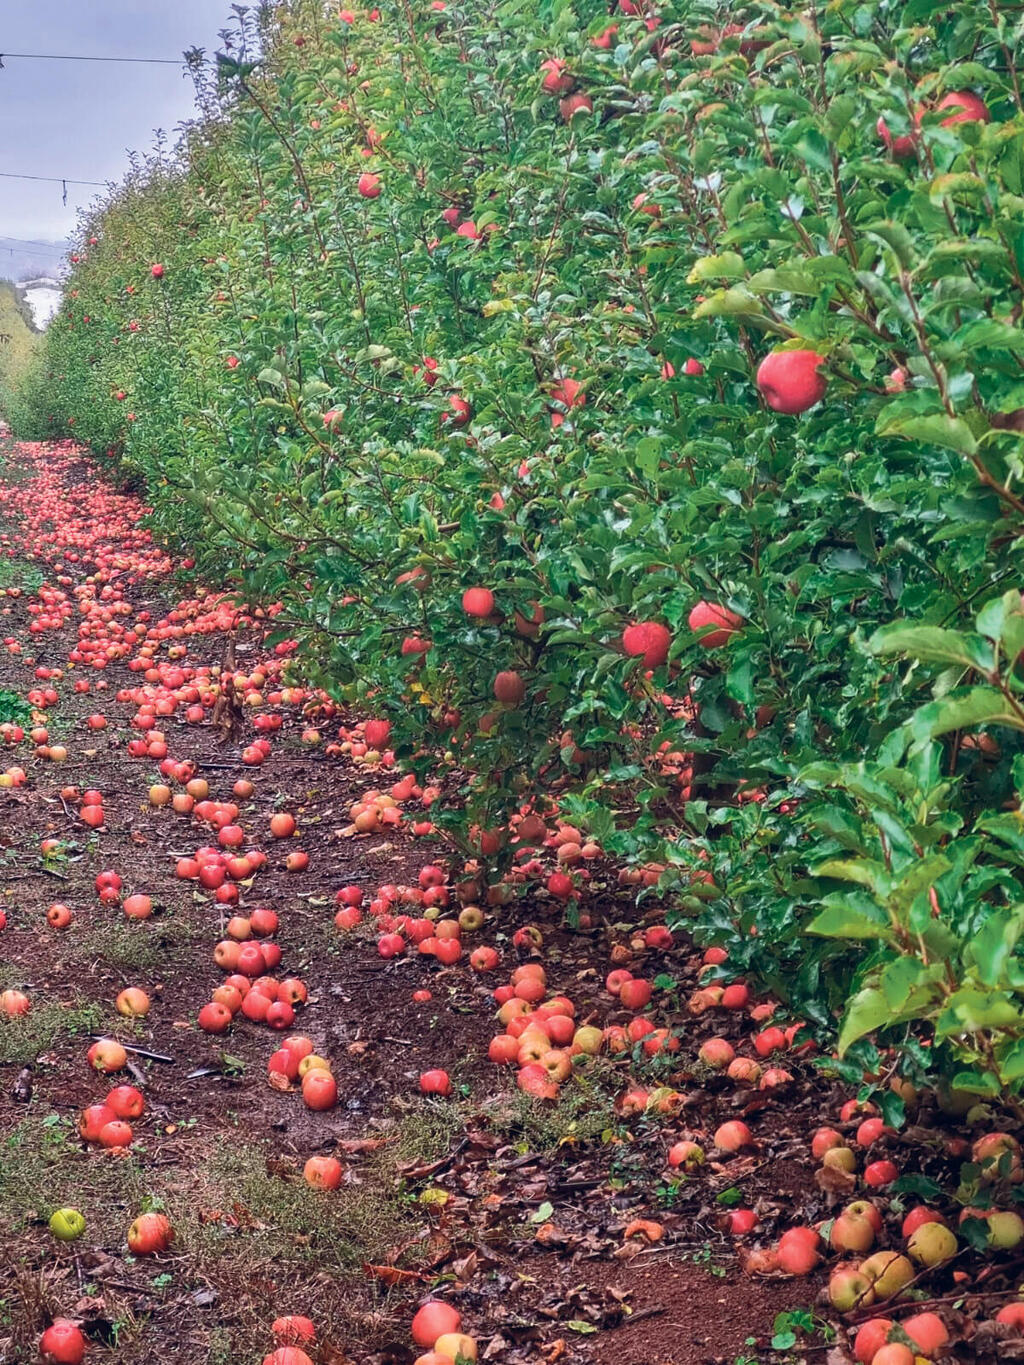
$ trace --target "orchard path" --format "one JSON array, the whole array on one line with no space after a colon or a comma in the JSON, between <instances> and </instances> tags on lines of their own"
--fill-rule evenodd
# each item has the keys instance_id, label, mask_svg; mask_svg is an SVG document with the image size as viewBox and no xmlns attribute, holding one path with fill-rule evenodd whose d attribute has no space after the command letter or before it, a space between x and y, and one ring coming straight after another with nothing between
<instances>
[{"instance_id":1,"label":"orchard path","mask_svg":"<svg viewBox=\"0 0 1024 1365\"><path fill-rule=\"evenodd\" d=\"M489 916L472 943L496 946L503 966L485 973L415 952L381 958L368 919L348 934L334 927L335 893L344 886L415 885L424 863L449 864L443 845L407 832L429 813L413 794L400 802L400 821L352 838L349 808L397 777L339 751L338 727L358 743L363 719L330 714L323 698L280 690L281 655L264 644L264 626L198 586L140 529L141 503L116 491L75 447L8 446L0 455L5 523L0 526L0 722L30 698L59 760L39 755L31 738L0 729L0 763L16 781L0 790L4 926L0 934L0 988L24 991L32 1005L26 1017L0 1021L0 1224L4 1229L0 1361L33 1361L39 1332L58 1314L81 1322L91 1365L164 1360L180 1365L248 1365L272 1351L271 1320L287 1312L309 1315L318 1327L314 1359L333 1365L413 1361L409 1319L432 1289L458 1308L484 1359L505 1363L679 1365L824 1359L824 1337L798 1334L794 1352L768 1348L776 1313L812 1307L823 1280L747 1276L745 1252L798 1220L826 1217L837 1196L815 1186L807 1137L844 1097L801 1059L786 1060L793 1078L775 1091L737 1087L695 1061L697 1047L712 1034L744 1042L751 1024L737 1013L691 1018L680 1011L702 962L684 937L665 951L630 942L636 911L614 893L614 870L596 865L587 931L569 932L553 899L535 888ZM685 1042L678 1054L594 1059L564 1083L557 1103L529 1098L486 1055L495 1030L493 991L528 954L511 943L515 928L540 925L549 990L570 995L580 1024L627 1022L603 984L611 962L627 961L634 976L676 978L647 1011L659 1028L680 1023ZM309 993L289 1032L307 1034L332 1067L340 1099L327 1113L308 1110L296 1088L269 1085L267 1063L281 1036L239 1014L223 1036L201 1032L196 1015L225 977L211 956L232 913L277 912L281 977L299 978ZM192 766L165 780L180 795L189 774L209 782L211 802L229 803L238 779L254 783L232 820L267 861L240 884L240 911L176 871L180 860L217 841L216 825L147 800L149 786L161 783L159 729L171 760ZM78 1116L118 1082L141 1088L147 1106L128 1149L107 1150L79 1139ZM170 1252L132 1258L124 1240L129 1223L147 1207L165 1210L176 1232ZM238 675L264 674L263 703L226 713L214 696L226 659ZM88 1067L91 1034L133 1046L126 1071L107 1079ZM670 1179L664 1153L680 1137L702 1141L710 1160L690 1177ZM731 1156L712 1150L715 1127L740 1116L756 1130L756 1150ZM48 1216L61 1205L81 1209L88 1225L80 1240L61 1246L47 1232ZM302 1174L313 1155L337 1156L346 1172L338 1190L312 1190ZM625 1114L622 1097L637 1082L662 1095L665 1113ZM143 987L152 1003L144 1018L122 1018L113 1002L127 986ZM451 1075L450 1097L422 1097L419 1074L440 1067ZM739 1203L758 1213L753 1237L729 1235L729 1210ZM81 796L90 788L102 794L102 826L85 824ZM129 920L120 902L133 894L152 898L153 916ZM280 811L295 816L296 833L275 840L269 822ZM70 928L51 928L45 912L56 901L72 909ZM121 877L120 893L99 899L95 879L106 870ZM243 760L263 725L270 752L257 766ZM297 849L308 854L308 869L287 871L283 860Z\"/></svg>"}]
</instances>

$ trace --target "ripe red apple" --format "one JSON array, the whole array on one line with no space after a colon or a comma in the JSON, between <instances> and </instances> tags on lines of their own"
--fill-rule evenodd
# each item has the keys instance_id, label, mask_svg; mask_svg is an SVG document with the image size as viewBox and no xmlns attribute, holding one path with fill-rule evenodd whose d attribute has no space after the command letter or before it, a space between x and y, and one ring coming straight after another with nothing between
<instances>
[{"instance_id":1,"label":"ripe red apple","mask_svg":"<svg viewBox=\"0 0 1024 1365\"><path fill-rule=\"evenodd\" d=\"M990 121L991 114L984 102L971 91L956 91L945 95L936 106L938 110L951 109L952 113L941 121L941 127L948 127L961 123L978 121L986 123Z\"/></svg>"},{"instance_id":2,"label":"ripe red apple","mask_svg":"<svg viewBox=\"0 0 1024 1365\"><path fill-rule=\"evenodd\" d=\"M550 58L541 63L540 70L544 73L541 82L541 87L544 93L552 95L563 95L571 91L575 80L566 70L566 63L560 58Z\"/></svg>"},{"instance_id":3,"label":"ripe red apple","mask_svg":"<svg viewBox=\"0 0 1024 1365\"><path fill-rule=\"evenodd\" d=\"M413 1340L419 1347L432 1348L440 1336L448 1333L457 1333L461 1326L461 1315L455 1308L441 1300L428 1300L413 1317L410 1329Z\"/></svg>"},{"instance_id":4,"label":"ripe red apple","mask_svg":"<svg viewBox=\"0 0 1024 1365\"><path fill-rule=\"evenodd\" d=\"M817 404L825 396L827 381L818 368L825 363L825 357L809 349L773 351L761 363L757 371L756 382L764 400L773 410L788 415L798 415Z\"/></svg>"},{"instance_id":5,"label":"ripe red apple","mask_svg":"<svg viewBox=\"0 0 1024 1365\"><path fill-rule=\"evenodd\" d=\"M734 1059L735 1051L731 1044L724 1038L713 1037L707 1040L702 1044L698 1054L700 1060L716 1070L725 1070Z\"/></svg>"},{"instance_id":6,"label":"ripe red apple","mask_svg":"<svg viewBox=\"0 0 1024 1365\"><path fill-rule=\"evenodd\" d=\"M114 1005L119 1013L125 1017L143 1016L148 1013L150 1006L150 1000L148 994L139 987L127 987L118 994Z\"/></svg>"},{"instance_id":7,"label":"ripe red apple","mask_svg":"<svg viewBox=\"0 0 1024 1365\"><path fill-rule=\"evenodd\" d=\"M705 1162L705 1154L703 1148L693 1141L681 1140L670 1147L667 1156L668 1165L673 1168L684 1168L690 1171Z\"/></svg>"},{"instance_id":8,"label":"ripe red apple","mask_svg":"<svg viewBox=\"0 0 1024 1365\"><path fill-rule=\"evenodd\" d=\"M340 1186L343 1176L342 1163L333 1157L322 1155L315 1155L308 1158L304 1165L303 1172L306 1182L314 1188L333 1190Z\"/></svg>"},{"instance_id":9,"label":"ripe red apple","mask_svg":"<svg viewBox=\"0 0 1024 1365\"><path fill-rule=\"evenodd\" d=\"M102 1039L93 1043L87 1054L88 1062L95 1070L106 1073L111 1073L121 1070L127 1063L127 1054L123 1046L115 1040L109 1039Z\"/></svg>"},{"instance_id":10,"label":"ripe red apple","mask_svg":"<svg viewBox=\"0 0 1024 1365\"><path fill-rule=\"evenodd\" d=\"M631 1011L638 1011L644 1009L651 1000L653 989L650 982L642 978L632 978L623 982L619 991L619 998L623 1007Z\"/></svg>"},{"instance_id":11,"label":"ripe red apple","mask_svg":"<svg viewBox=\"0 0 1024 1365\"><path fill-rule=\"evenodd\" d=\"M69 1319L57 1318L42 1334L39 1341L39 1353L46 1365L81 1365L86 1353L86 1339L77 1325Z\"/></svg>"},{"instance_id":12,"label":"ripe red apple","mask_svg":"<svg viewBox=\"0 0 1024 1365\"><path fill-rule=\"evenodd\" d=\"M876 127L877 134L891 154L898 159L906 159L913 155L916 149L917 137L915 133L893 136L884 118L880 117L877 122Z\"/></svg>"},{"instance_id":13,"label":"ripe red apple","mask_svg":"<svg viewBox=\"0 0 1024 1365\"><path fill-rule=\"evenodd\" d=\"M672 641L671 632L663 625L656 622L640 622L626 627L622 635L622 643L625 653L631 657L642 657L645 669L654 669L662 666L667 660Z\"/></svg>"},{"instance_id":14,"label":"ripe red apple","mask_svg":"<svg viewBox=\"0 0 1024 1365\"><path fill-rule=\"evenodd\" d=\"M727 643L732 634L743 626L743 619L724 606L700 600L689 613L688 622L690 630L696 633L703 632L700 642L703 648L715 648ZM716 628L711 630L706 630L707 626Z\"/></svg>"},{"instance_id":15,"label":"ripe red apple","mask_svg":"<svg viewBox=\"0 0 1024 1365\"><path fill-rule=\"evenodd\" d=\"M798 1227L789 1230L780 1238L776 1253L779 1267L790 1274L802 1276L808 1274L814 1269L821 1259L821 1240L814 1228Z\"/></svg>"},{"instance_id":16,"label":"ripe red apple","mask_svg":"<svg viewBox=\"0 0 1024 1365\"><path fill-rule=\"evenodd\" d=\"M943 1321L937 1314L930 1312L923 1312L904 1319L900 1324L902 1329L924 1355L931 1359L939 1355L942 1349L949 1341L949 1334Z\"/></svg>"},{"instance_id":17,"label":"ripe red apple","mask_svg":"<svg viewBox=\"0 0 1024 1365\"><path fill-rule=\"evenodd\" d=\"M717 1128L713 1137L714 1145L723 1151L736 1152L753 1144L752 1133L747 1125L741 1121L733 1120L724 1123Z\"/></svg>"},{"instance_id":18,"label":"ripe red apple","mask_svg":"<svg viewBox=\"0 0 1024 1365\"><path fill-rule=\"evenodd\" d=\"M875 1188L880 1188L892 1183L899 1175L898 1167L892 1161L876 1161L867 1165L863 1171L865 1183Z\"/></svg>"},{"instance_id":19,"label":"ripe red apple","mask_svg":"<svg viewBox=\"0 0 1024 1365\"><path fill-rule=\"evenodd\" d=\"M857 1333L854 1343L854 1355L859 1365L870 1365L878 1351L886 1344L893 1320L886 1318L873 1318L862 1324Z\"/></svg>"},{"instance_id":20,"label":"ripe red apple","mask_svg":"<svg viewBox=\"0 0 1024 1365\"><path fill-rule=\"evenodd\" d=\"M593 101L589 95L578 91L563 98L559 102L559 112L564 122L569 123L577 114L586 113L593 113Z\"/></svg>"},{"instance_id":21,"label":"ripe red apple","mask_svg":"<svg viewBox=\"0 0 1024 1365\"><path fill-rule=\"evenodd\" d=\"M150 1255L162 1253L168 1249L173 1239L174 1234L169 1219L163 1214L156 1212L148 1212L137 1217L130 1226L127 1235L128 1248L136 1255Z\"/></svg>"},{"instance_id":22,"label":"ripe red apple","mask_svg":"<svg viewBox=\"0 0 1024 1365\"><path fill-rule=\"evenodd\" d=\"M498 701L509 706L516 707L521 704L525 696L525 683L520 673L510 670L498 672L494 680L493 687L493 694Z\"/></svg>"},{"instance_id":23,"label":"ripe red apple","mask_svg":"<svg viewBox=\"0 0 1024 1365\"><path fill-rule=\"evenodd\" d=\"M276 1340L285 1345L294 1345L302 1342L311 1343L316 1340L316 1329L310 1318L300 1315L287 1315L274 1320L271 1326L271 1331Z\"/></svg>"},{"instance_id":24,"label":"ripe red apple","mask_svg":"<svg viewBox=\"0 0 1024 1365\"><path fill-rule=\"evenodd\" d=\"M493 592L488 589L480 587L466 589L462 596L462 606L467 615L479 618L486 619L493 614L495 606L495 600Z\"/></svg>"},{"instance_id":25,"label":"ripe red apple","mask_svg":"<svg viewBox=\"0 0 1024 1365\"><path fill-rule=\"evenodd\" d=\"M108 1106L116 1117L120 1119L135 1119L141 1116L145 1109L145 1099L141 1091L135 1087L126 1084L112 1088L108 1094L104 1103Z\"/></svg>"},{"instance_id":26,"label":"ripe red apple","mask_svg":"<svg viewBox=\"0 0 1024 1365\"><path fill-rule=\"evenodd\" d=\"M421 1073L419 1080L419 1088L423 1094L435 1094L446 1096L452 1093L452 1084L447 1072L439 1068Z\"/></svg>"},{"instance_id":27,"label":"ripe red apple","mask_svg":"<svg viewBox=\"0 0 1024 1365\"><path fill-rule=\"evenodd\" d=\"M301 1086L303 1099L308 1108L315 1111L323 1111L333 1108L337 1101L337 1084L332 1074L318 1067L306 1071L302 1078Z\"/></svg>"}]
</instances>

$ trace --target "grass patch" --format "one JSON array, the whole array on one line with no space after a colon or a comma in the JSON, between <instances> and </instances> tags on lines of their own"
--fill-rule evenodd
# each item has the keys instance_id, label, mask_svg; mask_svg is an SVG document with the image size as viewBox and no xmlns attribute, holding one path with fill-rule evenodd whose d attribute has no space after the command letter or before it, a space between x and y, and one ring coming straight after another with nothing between
<instances>
[{"instance_id":1,"label":"grass patch","mask_svg":"<svg viewBox=\"0 0 1024 1365\"><path fill-rule=\"evenodd\" d=\"M601 1059L594 1059L587 1068L576 1073L572 1086L565 1088L554 1103L541 1103L517 1091L498 1097L484 1105L483 1109L493 1130L501 1136L520 1145L523 1151L550 1152L569 1144L584 1144L602 1139L606 1133L617 1128L619 1121L614 1110L614 1097L611 1088L617 1081L615 1070Z\"/></svg>"},{"instance_id":2,"label":"grass patch","mask_svg":"<svg viewBox=\"0 0 1024 1365\"><path fill-rule=\"evenodd\" d=\"M187 1235L192 1252L205 1264L227 1257L231 1262L248 1261L254 1267L270 1261L306 1267L313 1263L323 1270L338 1273L387 1256L388 1249L413 1232L409 1203L393 1178L382 1180L371 1168L330 1193L314 1190L304 1181L300 1167L279 1167L269 1148L225 1144L212 1155L209 1165L208 1208L233 1210L240 1227L227 1229L220 1222L191 1222ZM213 1264L207 1272L216 1275Z\"/></svg>"},{"instance_id":3,"label":"grass patch","mask_svg":"<svg viewBox=\"0 0 1024 1365\"><path fill-rule=\"evenodd\" d=\"M424 1101L404 1114L381 1134L388 1137L387 1145L374 1154L370 1164L380 1177L395 1178L397 1165L413 1162L429 1163L443 1157L460 1137L464 1129L464 1117L458 1105L445 1101Z\"/></svg>"},{"instance_id":4,"label":"grass patch","mask_svg":"<svg viewBox=\"0 0 1024 1365\"><path fill-rule=\"evenodd\" d=\"M84 1152L72 1121L53 1113L40 1117L28 1116L0 1141L0 1225L12 1232L46 1222L56 1209L67 1206L78 1208L87 1218L89 1242L122 1238L145 1193L140 1168L131 1155L114 1157L98 1151Z\"/></svg>"},{"instance_id":5,"label":"grass patch","mask_svg":"<svg viewBox=\"0 0 1024 1365\"><path fill-rule=\"evenodd\" d=\"M45 581L43 573L34 565L18 559L2 558L0 562L0 590L12 587L20 588L24 593L30 595L36 593ZM5 481L10 481L5 471Z\"/></svg>"},{"instance_id":6,"label":"grass patch","mask_svg":"<svg viewBox=\"0 0 1024 1365\"><path fill-rule=\"evenodd\" d=\"M0 1064L23 1066L34 1062L39 1055L51 1049L58 1040L70 1036L98 1031L103 1023L103 1012L98 1005L78 1000L68 1005L53 1001L34 1004L28 1014L12 1019L0 1018Z\"/></svg>"},{"instance_id":7,"label":"grass patch","mask_svg":"<svg viewBox=\"0 0 1024 1365\"><path fill-rule=\"evenodd\" d=\"M40 1331L56 1316L69 1313L81 1291L65 1269L71 1257L83 1248L104 1247L114 1250L123 1243L126 1230L142 1204L144 1188L142 1173L133 1156L83 1151L71 1120L52 1113L39 1117L30 1114L0 1140L0 1225L5 1233L4 1275L0 1292L0 1360L27 1361L36 1359L36 1342ZM51 1238L46 1225L51 1214L60 1207L75 1207L84 1214L87 1226L82 1241L65 1250ZM119 1349L137 1327L128 1300L110 1305L110 1332ZM97 1294L101 1289L85 1284L85 1293ZM127 1365L129 1357L119 1353L118 1359Z\"/></svg>"},{"instance_id":8,"label":"grass patch","mask_svg":"<svg viewBox=\"0 0 1024 1365\"><path fill-rule=\"evenodd\" d=\"M148 924L130 924L125 921L99 925L70 934L62 945L64 958L70 963L81 965L101 962L111 968L125 972L142 972L155 968L165 961L169 950L186 946L198 936L198 930L188 925L184 920L168 917Z\"/></svg>"}]
</instances>

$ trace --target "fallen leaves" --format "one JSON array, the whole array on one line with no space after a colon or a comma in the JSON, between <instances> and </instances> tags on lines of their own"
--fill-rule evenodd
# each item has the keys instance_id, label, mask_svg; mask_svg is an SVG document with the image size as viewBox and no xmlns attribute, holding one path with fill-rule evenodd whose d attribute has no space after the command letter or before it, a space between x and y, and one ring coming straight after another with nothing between
<instances>
[{"instance_id":1,"label":"fallen leaves","mask_svg":"<svg viewBox=\"0 0 1024 1365\"><path fill-rule=\"evenodd\" d=\"M375 1265L365 1262L362 1267L365 1274L391 1287L400 1286L404 1284L424 1283L429 1281L430 1277L418 1272L387 1265Z\"/></svg>"}]
</instances>

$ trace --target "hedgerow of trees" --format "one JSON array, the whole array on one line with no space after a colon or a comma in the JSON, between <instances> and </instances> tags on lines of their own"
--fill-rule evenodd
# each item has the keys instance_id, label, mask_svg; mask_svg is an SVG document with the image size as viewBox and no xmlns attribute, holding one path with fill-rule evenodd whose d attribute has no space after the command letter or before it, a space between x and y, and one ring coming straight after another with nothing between
<instances>
[{"instance_id":1,"label":"hedgerow of trees","mask_svg":"<svg viewBox=\"0 0 1024 1365\"><path fill-rule=\"evenodd\" d=\"M938 1066L978 1094L1015 1093L1024 1076L1022 743L1024 624L1018 570L1024 413L1024 123L1019 12L1004 5L907 0L721 4L708 0L518 0L517 4L395 0L353 11L297 0L240 20L213 77L193 62L200 111L175 152L142 165L81 223L64 304L31 380L8 405L22 436L76 436L146 484L155 529L250 601L275 602L306 677L390 723L398 755L415 764L449 763L462 785L447 831L465 852L525 803L550 799L629 869L655 865L676 912L823 1028L843 1012L841 1046L853 1075L877 1065L869 1034L902 1044L908 1072ZM810 383L822 400L794 415L772 406L758 368L769 354L812 351ZM472 616L462 596L477 587L495 594Z\"/></svg>"}]
</instances>

